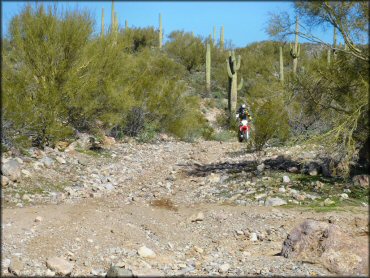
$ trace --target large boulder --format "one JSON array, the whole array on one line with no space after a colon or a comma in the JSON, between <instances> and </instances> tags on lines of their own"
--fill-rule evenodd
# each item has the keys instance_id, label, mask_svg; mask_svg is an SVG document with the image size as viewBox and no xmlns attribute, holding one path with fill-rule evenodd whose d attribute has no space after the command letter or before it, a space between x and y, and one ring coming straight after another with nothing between
<instances>
[{"instance_id":1,"label":"large boulder","mask_svg":"<svg viewBox=\"0 0 370 278\"><path fill-rule=\"evenodd\" d=\"M15 181L19 180L21 176L21 166L19 162L15 159L11 159L2 164L2 174L10 179L10 180Z\"/></svg>"},{"instance_id":2,"label":"large boulder","mask_svg":"<svg viewBox=\"0 0 370 278\"><path fill-rule=\"evenodd\" d=\"M368 275L369 271L368 256L368 240L366 236L358 237L355 239L351 236L341 231L337 225L319 221L311 220L307 220L292 230L283 244L281 255L285 257L315 263L319 263L326 267L329 271L333 272L339 275Z\"/></svg>"}]
</instances>

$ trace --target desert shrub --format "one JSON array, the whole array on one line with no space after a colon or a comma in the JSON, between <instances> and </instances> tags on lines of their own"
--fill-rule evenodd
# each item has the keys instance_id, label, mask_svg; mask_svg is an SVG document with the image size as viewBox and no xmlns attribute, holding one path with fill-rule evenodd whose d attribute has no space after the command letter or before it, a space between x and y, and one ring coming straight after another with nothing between
<instances>
[{"instance_id":1,"label":"desert shrub","mask_svg":"<svg viewBox=\"0 0 370 278\"><path fill-rule=\"evenodd\" d=\"M132 53L140 51L146 48L158 48L158 38L159 34L157 30L152 27L147 27L145 28L134 28L122 29L119 34L117 38L117 42L125 52Z\"/></svg>"},{"instance_id":2,"label":"desert shrub","mask_svg":"<svg viewBox=\"0 0 370 278\"><path fill-rule=\"evenodd\" d=\"M256 149L261 150L269 140L276 139L280 142L283 142L289 138L289 133L290 129L289 127L287 114L283 107L284 104L281 102L272 100L268 100L254 109L255 110L252 133L253 132L252 138L253 137Z\"/></svg>"},{"instance_id":3,"label":"desert shrub","mask_svg":"<svg viewBox=\"0 0 370 278\"><path fill-rule=\"evenodd\" d=\"M169 41L165 44L165 48L167 52L170 56L174 58L186 68L189 72L193 70L200 70L203 65L205 64L206 52L204 44L201 38L193 36L191 33L186 33L182 31L173 31L169 36Z\"/></svg>"}]
</instances>

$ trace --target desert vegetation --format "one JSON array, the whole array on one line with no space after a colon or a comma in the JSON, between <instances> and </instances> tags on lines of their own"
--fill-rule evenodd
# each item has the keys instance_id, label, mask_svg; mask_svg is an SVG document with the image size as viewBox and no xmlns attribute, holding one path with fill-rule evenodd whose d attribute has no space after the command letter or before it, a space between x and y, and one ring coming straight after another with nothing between
<instances>
[{"instance_id":1,"label":"desert vegetation","mask_svg":"<svg viewBox=\"0 0 370 278\"><path fill-rule=\"evenodd\" d=\"M348 175L353 167L366 168L368 148L368 45L361 43L368 33L368 6L363 2L345 2L329 3L320 1L315 3L295 2L296 16L292 19L286 14L270 14L267 30L273 40L253 43L241 48L233 48L232 43L224 40L226 31L222 25L220 39L214 36L204 37L180 30L171 31L164 44L161 13L158 22L145 28L130 27L128 21L121 29L113 5L111 10L113 21L107 24L102 16L102 30L94 30L94 19L88 11L59 11L55 6L40 4L27 5L20 13L11 19L7 36L2 39L3 70L2 75L2 145L3 149L16 148L55 146L56 142L72 140L78 132L87 132L96 136L112 136L119 140L127 135L151 141L160 131L187 141L197 139L215 140L221 137L207 121L200 107L206 98L208 105L225 111L217 123L223 132L235 132L235 124L230 119L238 104L245 102L254 118L252 144L257 150L272 145L318 142L327 146L341 175ZM333 32L333 44L325 43L308 31L314 25L322 25ZM299 42L299 37L311 40L305 43ZM343 45L336 44L339 37L344 41Z\"/></svg>"}]
</instances>

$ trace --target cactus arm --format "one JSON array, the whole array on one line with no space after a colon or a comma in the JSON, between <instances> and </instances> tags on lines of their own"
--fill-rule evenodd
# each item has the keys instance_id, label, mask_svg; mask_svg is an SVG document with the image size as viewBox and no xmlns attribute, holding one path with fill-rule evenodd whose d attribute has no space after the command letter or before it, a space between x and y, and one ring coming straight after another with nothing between
<instances>
[{"instance_id":1,"label":"cactus arm","mask_svg":"<svg viewBox=\"0 0 370 278\"><path fill-rule=\"evenodd\" d=\"M241 57L239 54L238 57L235 67L235 71L238 71L240 68L241 61Z\"/></svg>"},{"instance_id":2,"label":"cactus arm","mask_svg":"<svg viewBox=\"0 0 370 278\"><path fill-rule=\"evenodd\" d=\"M231 55L233 63L236 59L235 58L235 51L231 51Z\"/></svg>"},{"instance_id":3,"label":"cactus arm","mask_svg":"<svg viewBox=\"0 0 370 278\"><path fill-rule=\"evenodd\" d=\"M227 59L226 61L227 71L229 78L232 78L233 76L230 66L229 60Z\"/></svg>"},{"instance_id":4,"label":"cactus arm","mask_svg":"<svg viewBox=\"0 0 370 278\"><path fill-rule=\"evenodd\" d=\"M239 85L238 83L237 90L241 90L243 86L244 82L244 81L242 76Z\"/></svg>"}]
</instances>

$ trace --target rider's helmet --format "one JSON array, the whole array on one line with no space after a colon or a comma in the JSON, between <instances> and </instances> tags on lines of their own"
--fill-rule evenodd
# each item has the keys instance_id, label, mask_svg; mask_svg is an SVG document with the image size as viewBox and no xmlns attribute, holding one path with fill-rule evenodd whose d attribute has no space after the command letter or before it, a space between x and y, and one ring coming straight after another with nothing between
<instances>
[{"instance_id":1,"label":"rider's helmet","mask_svg":"<svg viewBox=\"0 0 370 278\"><path fill-rule=\"evenodd\" d=\"M246 108L246 105L244 104L243 103L241 107L244 109Z\"/></svg>"}]
</instances>

